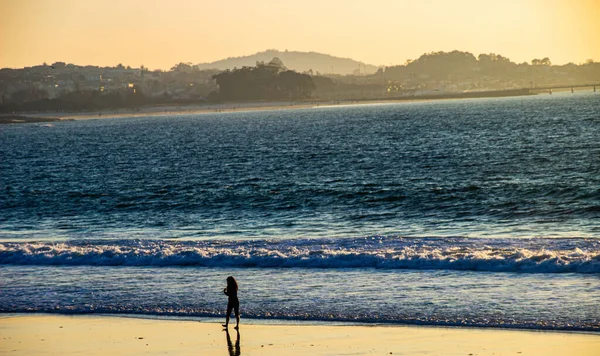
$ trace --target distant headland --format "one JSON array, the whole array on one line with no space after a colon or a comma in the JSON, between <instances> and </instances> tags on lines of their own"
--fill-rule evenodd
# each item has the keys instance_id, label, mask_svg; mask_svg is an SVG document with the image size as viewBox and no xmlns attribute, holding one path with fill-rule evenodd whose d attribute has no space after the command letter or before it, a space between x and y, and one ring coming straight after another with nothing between
<instances>
[{"instance_id":1,"label":"distant headland","mask_svg":"<svg viewBox=\"0 0 600 356\"><path fill-rule=\"evenodd\" d=\"M581 64L552 65L550 58L534 59L530 62L516 63L498 54L473 54L461 51L427 53L399 65L378 67L349 59L311 52L283 51L269 50L244 57L230 58L207 64L178 63L168 71L126 67L120 64L113 67L84 66L61 62L16 69L6 68L0 70L0 114L60 112L111 111L122 109L134 111L150 106L179 106L268 101L309 102L424 99L519 95L526 95L541 90L549 91L558 87L573 89L578 86L593 86L600 82L600 63L590 60Z\"/></svg>"}]
</instances>

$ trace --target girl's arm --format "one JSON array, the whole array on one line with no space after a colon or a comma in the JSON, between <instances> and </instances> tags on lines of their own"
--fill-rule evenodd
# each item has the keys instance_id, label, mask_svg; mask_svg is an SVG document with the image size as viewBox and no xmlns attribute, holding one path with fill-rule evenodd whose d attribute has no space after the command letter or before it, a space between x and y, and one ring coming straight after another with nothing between
<instances>
[{"instance_id":1,"label":"girl's arm","mask_svg":"<svg viewBox=\"0 0 600 356\"><path fill-rule=\"evenodd\" d=\"M223 293L228 296L229 295L227 289L228 288L224 288Z\"/></svg>"}]
</instances>

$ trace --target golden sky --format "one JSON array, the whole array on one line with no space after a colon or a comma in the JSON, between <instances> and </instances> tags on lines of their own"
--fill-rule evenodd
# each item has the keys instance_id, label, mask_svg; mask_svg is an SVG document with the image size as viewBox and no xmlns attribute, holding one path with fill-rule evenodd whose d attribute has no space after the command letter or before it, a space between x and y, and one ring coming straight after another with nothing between
<instances>
[{"instance_id":1,"label":"golden sky","mask_svg":"<svg viewBox=\"0 0 600 356\"><path fill-rule=\"evenodd\" d=\"M77 64L146 66L152 69L167 69L179 62L209 62L232 56L243 56L268 49L314 51L358 60L377 65L401 64L426 52L464 50L475 54L492 52L501 54L517 62L530 61L534 58L549 57L554 64L581 63L588 59L600 60L600 0L293 0L0 0L0 67L20 67L60 61Z\"/></svg>"}]
</instances>

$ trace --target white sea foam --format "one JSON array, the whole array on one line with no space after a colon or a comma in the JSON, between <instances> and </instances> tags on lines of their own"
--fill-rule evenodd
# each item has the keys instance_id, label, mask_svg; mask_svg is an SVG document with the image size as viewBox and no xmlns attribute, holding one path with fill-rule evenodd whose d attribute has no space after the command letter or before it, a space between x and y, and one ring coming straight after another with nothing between
<instances>
[{"instance_id":1,"label":"white sea foam","mask_svg":"<svg viewBox=\"0 0 600 356\"><path fill-rule=\"evenodd\" d=\"M600 242L592 239L560 239L495 240L447 238L429 239L414 239L386 237L374 237L358 239L328 239L225 241L187 241L183 242L162 240L74 241L55 243L44 242L0 243L0 264L37 265L155 266L245 267L268 268L369 268L392 269L427 269L538 273L600 273Z\"/></svg>"}]
</instances>

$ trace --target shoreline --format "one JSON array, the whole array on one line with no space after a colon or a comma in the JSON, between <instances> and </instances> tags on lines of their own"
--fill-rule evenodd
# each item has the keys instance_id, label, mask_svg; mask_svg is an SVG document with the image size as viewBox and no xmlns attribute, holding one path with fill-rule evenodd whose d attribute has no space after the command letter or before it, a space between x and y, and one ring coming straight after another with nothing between
<instances>
[{"instance_id":1,"label":"shoreline","mask_svg":"<svg viewBox=\"0 0 600 356\"><path fill-rule=\"evenodd\" d=\"M333 319L329 320L311 319L274 318L246 317L242 316L244 320L242 324L249 325L282 326L332 326L355 327L372 327L393 328L398 327L419 328L481 330L507 331L538 332L559 333L593 335L600 337L600 329L594 328L542 328L533 326L515 325L507 325L503 326L497 325L461 324L449 323L445 324L409 322L363 321L354 321ZM60 311L56 312L50 311L19 311L15 312L0 312L0 320L9 317L47 316L68 317L88 317L92 318L101 317L163 321L179 321L221 324L224 320L224 316L204 316L177 314L112 313L108 312L68 312ZM229 323L235 323L235 317Z\"/></svg>"},{"instance_id":2,"label":"shoreline","mask_svg":"<svg viewBox=\"0 0 600 356\"><path fill-rule=\"evenodd\" d=\"M247 323L242 317L239 334L232 327L226 334L216 320L198 321L106 315L7 314L0 314L0 327L3 341L0 345L0 353L11 353L17 355L48 353L72 353L96 355L106 354L121 355L144 353L185 355L200 352L204 355L244 354L277 355L284 354L288 355L391 354L415 355L428 354L461 355L517 355L594 355L600 347L600 336L595 334L572 332L424 326L352 325L329 324L317 325Z\"/></svg>"},{"instance_id":3,"label":"shoreline","mask_svg":"<svg viewBox=\"0 0 600 356\"><path fill-rule=\"evenodd\" d=\"M506 332L520 332L586 335L600 337L600 330L543 329L537 328L466 325L448 325L372 322L362 322L326 320L279 319L275 318L267 319L247 317L240 317L240 326L291 327L330 327L385 328L410 328L440 330L461 330L466 331L473 330ZM183 322L207 324L222 325L225 320L224 312L222 317L206 316L159 315L143 314L87 313L71 313L35 312L0 312L0 326L3 319L14 318L42 317L73 318L109 318L129 320L144 320L162 322ZM232 314L230 321L230 331L234 331L235 319Z\"/></svg>"},{"instance_id":4,"label":"shoreline","mask_svg":"<svg viewBox=\"0 0 600 356\"><path fill-rule=\"evenodd\" d=\"M49 122L116 118L173 116L178 115L201 114L262 111L278 111L302 109L370 105L378 105L419 102L473 99L480 99L517 97L538 95L520 90L495 91L442 94L384 98L363 99L326 100L304 101L266 101L195 104L152 106L144 106L134 109L128 108L75 112L26 112L0 115L1 116L19 116L28 120L18 120L10 123Z\"/></svg>"},{"instance_id":5,"label":"shoreline","mask_svg":"<svg viewBox=\"0 0 600 356\"><path fill-rule=\"evenodd\" d=\"M294 103L278 102L236 103L198 105L166 106L150 106L142 107L137 110L125 109L103 110L87 112L54 112L32 113L28 112L5 116L17 116L21 119L7 124L52 122L69 121L76 121L106 119L141 117L156 117L190 115L198 115L228 113L243 112L266 111L280 111L304 109L370 105L431 101L433 99L415 99L413 100L406 100L340 101L313 102L307 103L302 102ZM454 100L452 99L437 99L440 100Z\"/></svg>"}]
</instances>

